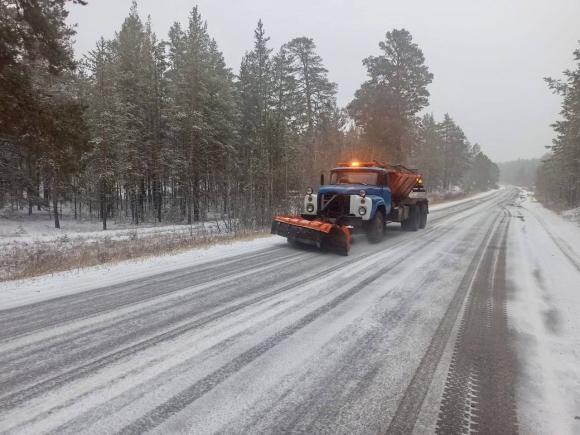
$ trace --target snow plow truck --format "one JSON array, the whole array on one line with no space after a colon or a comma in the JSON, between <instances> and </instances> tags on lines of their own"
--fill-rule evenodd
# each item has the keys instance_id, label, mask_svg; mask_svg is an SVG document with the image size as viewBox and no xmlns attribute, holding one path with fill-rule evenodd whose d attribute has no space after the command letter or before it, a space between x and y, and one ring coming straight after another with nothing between
<instances>
[{"instance_id":1,"label":"snow plow truck","mask_svg":"<svg viewBox=\"0 0 580 435\"><path fill-rule=\"evenodd\" d=\"M421 176L417 171L400 165L391 165L378 162L354 162L340 163L330 171L330 184L325 184L322 176L320 190L316 193L308 187L304 198L303 213L299 216L278 215L273 217L271 233L285 237L292 243L300 243L329 248L343 255L348 255L351 243L351 231L364 231L371 243L378 243L385 233L387 222L399 222L403 231L415 231L425 228L429 211L428 201Z\"/></svg>"}]
</instances>

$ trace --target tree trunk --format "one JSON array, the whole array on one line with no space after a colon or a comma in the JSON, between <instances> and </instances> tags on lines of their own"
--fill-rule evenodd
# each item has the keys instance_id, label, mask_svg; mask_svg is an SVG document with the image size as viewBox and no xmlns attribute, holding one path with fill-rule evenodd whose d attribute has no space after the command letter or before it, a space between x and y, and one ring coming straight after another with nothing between
<instances>
[{"instance_id":1,"label":"tree trunk","mask_svg":"<svg viewBox=\"0 0 580 435\"><path fill-rule=\"evenodd\" d=\"M60 229L60 223L58 209L58 194L57 183L55 182L52 190L53 198L53 210L55 227L56 229Z\"/></svg>"},{"instance_id":2,"label":"tree trunk","mask_svg":"<svg viewBox=\"0 0 580 435\"><path fill-rule=\"evenodd\" d=\"M31 186L27 188L28 210L28 214L29 216L32 215L33 211L32 191L32 190Z\"/></svg>"},{"instance_id":3,"label":"tree trunk","mask_svg":"<svg viewBox=\"0 0 580 435\"><path fill-rule=\"evenodd\" d=\"M101 208L102 228L103 230L107 230L107 203L106 186L106 182L102 180L101 185Z\"/></svg>"}]
</instances>

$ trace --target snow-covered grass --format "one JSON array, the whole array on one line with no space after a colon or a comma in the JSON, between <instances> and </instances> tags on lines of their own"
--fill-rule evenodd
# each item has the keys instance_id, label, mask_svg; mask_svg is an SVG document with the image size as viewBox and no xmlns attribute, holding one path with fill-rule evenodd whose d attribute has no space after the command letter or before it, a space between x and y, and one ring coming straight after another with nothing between
<instances>
[{"instance_id":1,"label":"snow-covered grass","mask_svg":"<svg viewBox=\"0 0 580 435\"><path fill-rule=\"evenodd\" d=\"M158 256L193 248L201 248L220 243L229 243L235 240L242 240L262 236L265 232L248 230L230 231L221 231L213 227L193 227L180 230L166 230L161 232L133 231L127 234L99 237L85 237L64 235L48 240L5 244L0 254L0 280L11 280L36 276L45 274L144 257Z\"/></svg>"},{"instance_id":2,"label":"snow-covered grass","mask_svg":"<svg viewBox=\"0 0 580 435\"><path fill-rule=\"evenodd\" d=\"M3 210L0 214L0 280L10 280L35 276L55 272L142 257L159 255L196 247L205 247L216 243L248 238L260 234L260 232L234 230L235 222L227 222L218 220L190 225L164 224L146 224L136 225L110 220L106 232L101 229L101 223L97 221L77 221L66 210L63 216L60 229L54 228L54 222L49 219L46 212L36 212L29 216L26 210Z\"/></svg>"},{"instance_id":3,"label":"snow-covered grass","mask_svg":"<svg viewBox=\"0 0 580 435\"><path fill-rule=\"evenodd\" d=\"M137 225L110 219L107 224L108 229L103 231L101 222L97 220L76 220L70 214L65 213L60 222L61 228L57 230L54 226L54 221L49 218L47 213L35 211L30 217L25 210L15 212L6 210L0 213L0 247L29 243L58 241L59 239L92 241L98 239L106 239L119 240L133 238L137 235L158 235L182 233L191 233L203 231L222 231L227 230L225 222L217 220L203 223L197 223L192 225L157 223L144 223Z\"/></svg>"}]
</instances>

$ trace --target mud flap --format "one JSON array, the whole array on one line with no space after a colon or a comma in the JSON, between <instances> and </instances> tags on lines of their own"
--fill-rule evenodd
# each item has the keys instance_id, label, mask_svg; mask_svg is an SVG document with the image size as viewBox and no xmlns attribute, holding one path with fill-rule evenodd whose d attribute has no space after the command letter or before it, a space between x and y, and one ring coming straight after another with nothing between
<instances>
[{"instance_id":1,"label":"mud flap","mask_svg":"<svg viewBox=\"0 0 580 435\"><path fill-rule=\"evenodd\" d=\"M347 227L319 220L307 220L300 217L292 216L275 216L272 222L271 233L285 237L292 242L297 242L321 248L326 247L343 255L347 255L350 248L350 233Z\"/></svg>"}]
</instances>

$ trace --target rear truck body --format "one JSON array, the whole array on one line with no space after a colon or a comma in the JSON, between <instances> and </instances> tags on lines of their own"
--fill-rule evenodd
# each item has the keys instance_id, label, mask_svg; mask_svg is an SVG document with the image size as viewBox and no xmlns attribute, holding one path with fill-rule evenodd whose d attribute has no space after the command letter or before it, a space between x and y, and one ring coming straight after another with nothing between
<instances>
[{"instance_id":1,"label":"rear truck body","mask_svg":"<svg viewBox=\"0 0 580 435\"><path fill-rule=\"evenodd\" d=\"M340 163L331 170L330 184L323 184L316 194L308 187L304 200L302 216L274 216L270 233L286 237L289 242L297 242L316 246L320 248L326 246L347 256L350 248L351 231L364 231L371 242L376 243L383 237L387 223L392 222L399 222L404 231L416 231L425 227L429 211L427 198L420 174L401 165L388 165L374 161L364 162Z\"/></svg>"}]
</instances>

